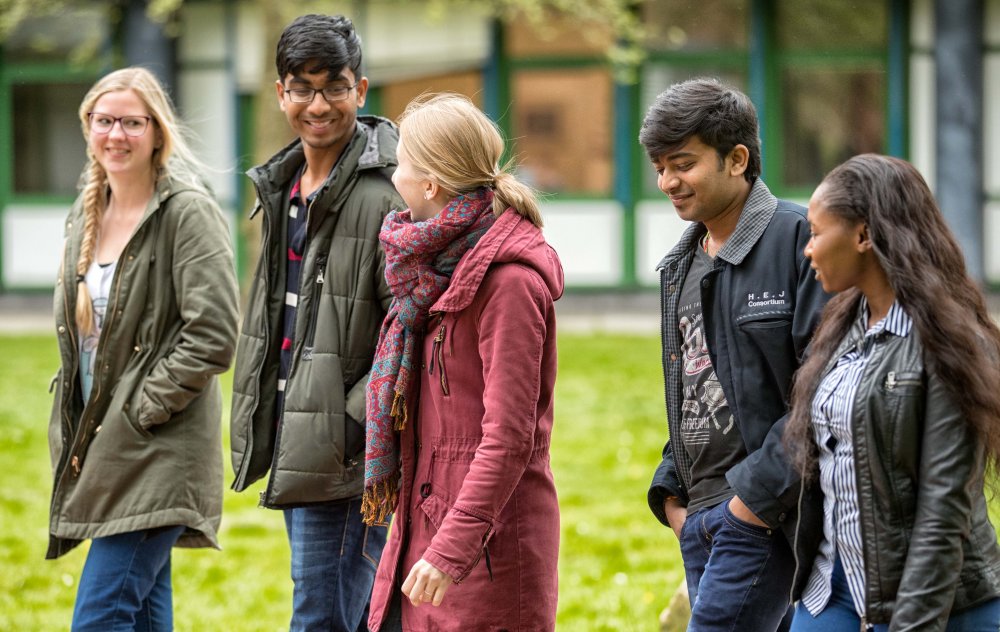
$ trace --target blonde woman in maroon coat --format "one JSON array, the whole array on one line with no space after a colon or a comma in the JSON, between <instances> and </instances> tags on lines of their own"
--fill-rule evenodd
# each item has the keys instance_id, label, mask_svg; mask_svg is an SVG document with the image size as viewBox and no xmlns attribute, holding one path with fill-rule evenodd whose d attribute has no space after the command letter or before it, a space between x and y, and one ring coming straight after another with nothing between
<instances>
[{"instance_id":1,"label":"blonde woman in maroon coat","mask_svg":"<svg viewBox=\"0 0 1000 632\"><path fill-rule=\"evenodd\" d=\"M419 630L553 630L555 625L559 531L558 504L549 461L556 368L555 301L564 289L560 260L540 233L541 220L533 192L499 166L504 144L494 124L465 97L441 95L409 104L400 122L399 165L392 180L409 208L387 216L380 238L386 250L386 277L395 297L383 328L369 385L365 507L366 519L376 523L395 511L391 534L376 575L369 626L372 631Z\"/></svg>"}]
</instances>

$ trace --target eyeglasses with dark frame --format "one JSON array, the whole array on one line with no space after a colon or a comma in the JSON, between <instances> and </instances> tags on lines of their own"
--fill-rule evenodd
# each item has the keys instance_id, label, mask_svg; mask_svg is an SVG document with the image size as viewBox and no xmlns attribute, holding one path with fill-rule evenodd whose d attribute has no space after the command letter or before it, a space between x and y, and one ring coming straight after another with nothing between
<instances>
[{"instance_id":1,"label":"eyeglasses with dark frame","mask_svg":"<svg viewBox=\"0 0 1000 632\"><path fill-rule=\"evenodd\" d=\"M127 135L133 137L138 137L143 135L152 119L150 116L132 115L117 117L97 112L89 112L88 115L92 132L102 134L106 134L110 133L116 123L120 123L122 131Z\"/></svg>"},{"instance_id":2,"label":"eyeglasses with dark frame","mask_svg":"<svg viewBox=\"0 0 1000 632\"><path fill-rule=\"evenodd\" d=\"M339 102L347 99L350 92L357 87L359 81L354 84L349 86L328 86L321 89L307 88L285 88L284 92L288 95L289 100L294 103L312 103L315 97L316 93L322 93L324 99L328 102Z\"/></svg>"}]
</instances>

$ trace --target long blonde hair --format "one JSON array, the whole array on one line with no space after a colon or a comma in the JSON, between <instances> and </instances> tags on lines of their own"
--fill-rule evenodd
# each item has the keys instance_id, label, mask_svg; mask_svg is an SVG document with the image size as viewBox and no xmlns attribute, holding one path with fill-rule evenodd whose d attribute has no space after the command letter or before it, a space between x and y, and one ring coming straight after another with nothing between
<instances>
[{"instance_id":1,"label":"long blonde hair","mask_svg":"<svg viewBox=\"0 0 1000 632\"><path fill-rule=\"evenodd\" d=\"M163 87L151 72L141 67L131 67L115 71L100 79L87 93L78 110L85 142L90 139L90 113L98 100L105 94L131 90L142 100L152 118L153 132L160 132L162 143L154 151L152 157L153 171L157 179L169 175L207 192L208 188L202 179L205 168L192 152L186 139L187 133L178 120L169 97ZM93 316L91 300L84 278L93 261L100 224L108 202L108 182L106 173L90 150L88 141L87 146L87 162L81 178L84 218L83 237L76 265L77 295L75 316L79 330L85 335L93 332Z\"/></svg>"},{"instance_id":2,"label":"long blonde hair","mask_svg":"<svg viewBox=\"0 0 1000 632\"><path fill-rule=\"evenodd\" d=\"M484 186L494 190L493 211L498 216L510 208L539 227L543 225L535 192L510 174L510 163L501 167L500 162L504 149L504 141L496 125L466 97L451 93L420 96L408 105L399 120L400 140L416 169L433 179L450 195L464 194Z\"/></svg>"}]
</instances>

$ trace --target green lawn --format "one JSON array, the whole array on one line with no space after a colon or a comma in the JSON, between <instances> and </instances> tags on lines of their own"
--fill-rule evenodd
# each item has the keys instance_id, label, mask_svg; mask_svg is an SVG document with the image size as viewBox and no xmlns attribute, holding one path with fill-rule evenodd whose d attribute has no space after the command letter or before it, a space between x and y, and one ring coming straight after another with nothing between
<instances>
[{"instance_id":1,"label":"green lawn","mask_svg":"<svg viewBox=\"0 0 1000 632\"><path fill-rule=\"evenodd\" d=\"M657 617L683 576L676 542L646 509L645 492L665 436L664 409L657 340L652 336L573 335L560 336L560 364L552 457L562 511L559 629L569 631L655 631ZM54 336L0 337L0 452L3 462L0 507L0 630L68 630L77 581L85 556L86 545L55 561L44 561L51 478L46 436L51 397L46 390L57 365ZM280 513L257 508L257 487L239 495L226 490L221 542L225 550L176 550L173 559L175 622L177 631L225 630L248 631L286 631L291 597L286 539Z\"/></svg>"}]
</instances>

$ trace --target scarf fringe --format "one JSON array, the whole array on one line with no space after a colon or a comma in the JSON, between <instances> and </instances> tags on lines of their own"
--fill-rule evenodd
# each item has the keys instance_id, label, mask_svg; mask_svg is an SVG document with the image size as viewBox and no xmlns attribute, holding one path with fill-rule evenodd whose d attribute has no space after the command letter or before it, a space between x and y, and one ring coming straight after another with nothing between
<instances>
[{"instance_id":1,"label":"scarf fringe","mask_svg":"<svg viewBox=\"0 0 1000 632\"><path fill-rule=\"evenodd\" d=\"M390 417L395 421L393 426L396 431L401 431L405 429L408 418L408 413L404 395L399 392L395 392L392 405L390 412Z\"/></svg>"},{"instance_id":2,"label":"scarf fringe","mask_svg":"<svg viewBox=\"0 0 1000 632\"><path fill-rule=\"evenodd\" d=\"M384 525L388 516L396 507L398 500L398 482L396 478L376 482L373 487L366 488L363 493L361 510L364 523L370 526Z\"/></svg>"}]
</instances>

